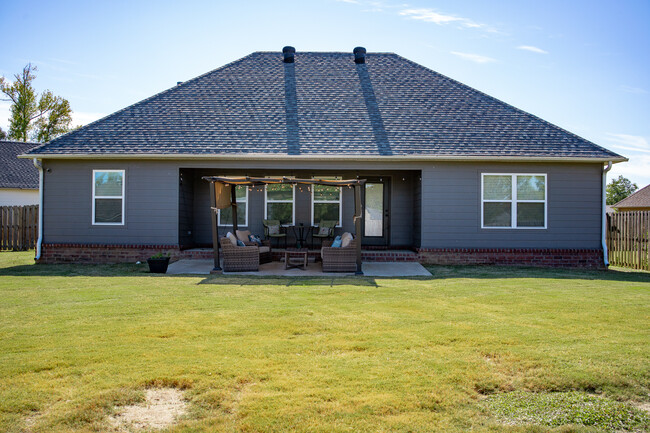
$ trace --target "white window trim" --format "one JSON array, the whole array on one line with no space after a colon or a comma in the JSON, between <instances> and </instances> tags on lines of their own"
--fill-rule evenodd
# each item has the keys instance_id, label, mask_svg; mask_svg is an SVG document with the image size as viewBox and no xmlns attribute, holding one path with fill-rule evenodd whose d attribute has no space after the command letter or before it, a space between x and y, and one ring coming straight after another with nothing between
<instances>
[{"instance_id":1,"label":"white window trim","mask_svg":"<svg viewBox=\"0 0 650 433\"><path fill-rule=\"evenodd\" d=\"M92 212L91 221L92 225L105 226L125 226L125 189L126 181L125 170L121 169L98 169L92 171ZM95 196L95 177L97 172L106 173L122 173L122 192L120 197L114 196ZM121 222L117 223L105 222L95 222L95 205L96 199L118 199L118 198L122 200L122 205Z\"/></svg>"},{"instance_id":2,"label":"white window trim","mask_svg":"<svg viewBox=\"0 0 650 433\"><path fill-rule=\"evenodd\" d=\"M316 222L314 219L314 203L330 203L339 204L339 213L338 224L334 227L339 228L343 227L342 226L342 209L343 187L339 187L339 200L321 200L315 201L314 197L315 193L315 189L313 188L317 185L312 185L311 192L311 225L315 226ZM336 179L340 179L340 177L336 177Z\"/></svg>"},{"instance_id":3,"label":"white window trim","mask_svg":"<svg viewBox=\"0 0 650 433\"><path fill-rule=\"evenodd\" d=\"M295 203L295 184L286 184L291 186L292 190L292 200L269 200L267 194L267 185L264 186L264 219L268 219L268 203L292 203L292 221L290 225L295 225L295 212L296 208Z\"/></svg>"},{"instance_id":4,"label":"white window trim","mask_svg":"<svg viewBox=\"0 0 650 433\"><path fill-rule=\"evenodd\" d=\"M241 225L241 227L248 227L248 213L249 209L248 205L249 199L249 188L245 187L246 194L246 198L244 199L245 205L245 224ZM221 221L221 209L219 209L217 213L218 213L217 218L218 216L218 226L223 227L228 226L232 226L232 224L222 224ZM240 208L239 203L243 203L238 200L237 205L238 203L238 209Z\"/></svg>"},{"instance_id":5,"label":"white window trim","mask_svg":"<svg viewBox=\"0 0 650 433\"><path fill-rule=\"evenodd\" d=\"M548 199L548 181L546 173L481 173L481 190L480 194L481 204L480 202L481 226L482 229L513 230L542 230L547 229L548 225ZM488 200L484 199L484 182L485 176L510 176L512 184L512 194L510 200ZM503 203L507 202L511 203L511 226L507 227L484 226L484 203L499 202ZM517 227L517 203L544 203L544 226L536 227ZM544 177L544 200L521 200L517 199L517 176L537 176Z\"/></svg>"}]
</instances>

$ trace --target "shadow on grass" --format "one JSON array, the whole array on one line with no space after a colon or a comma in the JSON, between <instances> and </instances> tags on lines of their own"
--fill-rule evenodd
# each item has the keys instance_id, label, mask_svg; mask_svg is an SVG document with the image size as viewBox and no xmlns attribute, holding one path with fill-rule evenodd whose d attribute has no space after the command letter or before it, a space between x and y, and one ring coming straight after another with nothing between
<instances>
[{"instance_id":1,"label":"shadow on grass","mask_svg":"<svg viewBox=\"0 0 650 433\"><path fill-rule=\"evenodd\" d=\"M525 267L491 266L426 266L433 276L429 277L356 277L352 276L332 277L298 277L215 275L206 276L199 284L280 285L288 286L295 285L348 285L377 286L377 281L399 279L413 281L420 281L461 278L476 279L521 278L552 279L575 279L650 283L650 272L637 271L620 268L612 268L605 270L560 269ZM135 277L176 278L199 277L191 274L167 275L149 273L147 264L123 264L102 265L84 264L21 264L12 266L5 263L5 267L0 267L0 276L70 276L99 277Z\"/></svg>"}]
</instances>

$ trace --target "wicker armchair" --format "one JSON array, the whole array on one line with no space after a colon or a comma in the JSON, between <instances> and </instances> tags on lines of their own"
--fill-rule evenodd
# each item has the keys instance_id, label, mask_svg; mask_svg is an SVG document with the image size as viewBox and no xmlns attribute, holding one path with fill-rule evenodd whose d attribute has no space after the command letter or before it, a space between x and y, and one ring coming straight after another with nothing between
<instances>
[{"instance_id":1,"label":"wicker armchair","mask_svg":"<svg viewBox=\"0 0 650 433\"><path fill-rule=\"evenodd\" d=\"M223 261L223 270L227 272L251 271L255 271L259 270L260 256L259 248L256 246L234 246L229 238L224 237L220 238Z\"/></svg>"},{"instance_id":2,"label":"wicker armchair","mask_svg":"<svg viewBox=\"0 0 650 433\"><path fill-rule=\"evenodd\" d=\"M246 246L255 246L259 248L259 263L262 264L268 263L272 261L272 254L271 241L267 239L268 240L262 240L262 245L260 246L255 242L248 240L247 235L249 235L251 231L245 231L237 230L236 235L237 239L241 240Z\"/></svg>"},{"instance_id":3,"label":"wicker armchair","mask_svg":"<svg viewBox=\"0 0 650 433\"><path fill-rule=\"evenodd\" d=\"M334 248L330 246L333 242L329 241L324 241L324 245L321 249L322 266L323 272L354 272L357 270L356 265L356 260L357 256L356 251L356 244L357 240L353 239L348 246L344 248L342 247Z\"/></svg>"}]
</instances>

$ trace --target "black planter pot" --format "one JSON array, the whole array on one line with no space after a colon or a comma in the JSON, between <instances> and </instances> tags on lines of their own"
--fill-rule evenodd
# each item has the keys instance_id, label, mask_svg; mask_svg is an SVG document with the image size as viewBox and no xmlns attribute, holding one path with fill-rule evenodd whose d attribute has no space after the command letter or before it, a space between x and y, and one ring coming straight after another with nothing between
<instances>
[{"instance_id":1,"label":"black planter pot","mask_svg":"<svg viewBox=\"0 0 650 433\"><path fill-rule=\"evenodd\" d=\"M166 273L168 268L170 257L165 257L163 258L151 258L147 259L151 274L152 273Z\"/></svg>"}]
</instances>

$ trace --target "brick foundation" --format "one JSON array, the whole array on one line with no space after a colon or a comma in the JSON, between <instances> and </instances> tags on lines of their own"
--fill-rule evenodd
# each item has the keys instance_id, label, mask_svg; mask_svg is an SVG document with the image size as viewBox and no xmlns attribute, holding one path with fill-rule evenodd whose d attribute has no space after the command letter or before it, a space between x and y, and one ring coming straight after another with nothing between
<instances>
[{"instance_id":1,"label":"brick foundation","mask_svg":"<svg viewBox=\"0 0 650 433\"><path fill-rule=\"evenodd\" d=\"M420 248L415 251L401 250L362 250L362 260L368 262L419 262L423 264L442 265L497 265L578 268L603 268L603 252L599 249L466 249L444 248L436 249ZM182 259L212 259L212 249L192 249L181 251L177 245L112 245L90 244L43 244L40 263L133 263L137 261L143 261L157 253L169 254L173 260ZM285 256L282 250L273 250L273 260L279 260ZM314 258L320 255L320 250L313 250L308 254Z\"/></svg>"},{"instance_id":2,"label":"brick foundation","mask_svg":"<svg viewBox=\"0 0 650 433\"><path fill-rule=\"evenodd\" d=\"M422 248L417 250L418 254L418 261L423 264L442 265L497 265L520 266L574 268L588 268L595 269L604 267L603 260L603 251L599 249L443 249L432 249Z\"/></svg>"},{"instance_id":3,"label":"brick foundation","mask_svg":"<svg viewBox=\"0 0 650 433\"><path fill-rule=\"evenodd\" d=\"M91 244L47 244L43 243L42 248L41 257L38 263L94 263L98 264L117 263L134 263L137 261L145 261L150 257L158 253L169 254L172 259L178 259L180 252L179 247L175 245L113 245Z\"/></svg>"}]
</instances>

